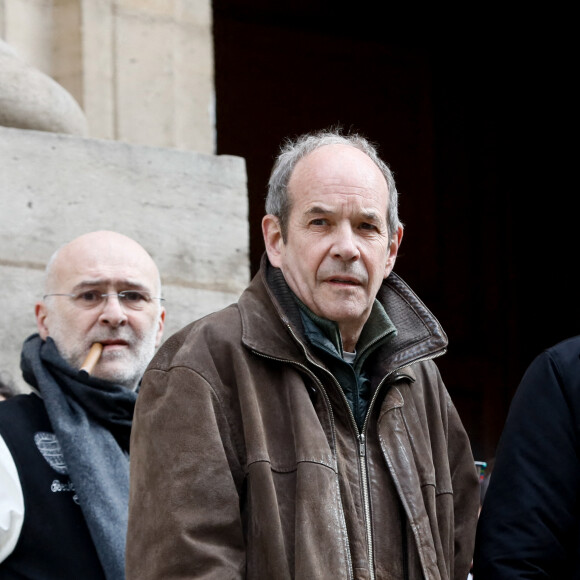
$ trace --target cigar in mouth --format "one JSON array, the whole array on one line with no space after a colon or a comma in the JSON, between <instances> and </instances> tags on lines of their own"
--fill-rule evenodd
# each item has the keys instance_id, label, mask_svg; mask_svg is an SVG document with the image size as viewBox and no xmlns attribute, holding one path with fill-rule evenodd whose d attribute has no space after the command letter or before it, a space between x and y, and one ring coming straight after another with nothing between
<instances>
[{"instance_id":1,"label":"cigar in mouth","mask_svg":"<svg viewBox=\"0 0 580 580\"><path fill-rule=\"evenodd\" d=\"M81 367L80 371L83 371L89 375L90 375L98 362L101 355L103 349L103 345L99 342L95 342L91 347Z\"/></svg>"}]
</instances>

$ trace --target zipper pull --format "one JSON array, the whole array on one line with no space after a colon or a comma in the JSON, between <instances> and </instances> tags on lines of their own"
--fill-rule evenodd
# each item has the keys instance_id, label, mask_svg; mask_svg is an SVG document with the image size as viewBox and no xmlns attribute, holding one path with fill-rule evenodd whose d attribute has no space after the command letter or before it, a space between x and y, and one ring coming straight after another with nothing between
<instances>
[{"instance_id":1,"label":"zipper pull","mask_svg":"<svg viewBox=\"0 0 580 580\"><path fill-rule=\"evenodd\" d=\"M359 456L361 457L365 457L366 453L366 447L365 436L364 434L360 434L359 439Z\"/></svg>"}]
</instances>

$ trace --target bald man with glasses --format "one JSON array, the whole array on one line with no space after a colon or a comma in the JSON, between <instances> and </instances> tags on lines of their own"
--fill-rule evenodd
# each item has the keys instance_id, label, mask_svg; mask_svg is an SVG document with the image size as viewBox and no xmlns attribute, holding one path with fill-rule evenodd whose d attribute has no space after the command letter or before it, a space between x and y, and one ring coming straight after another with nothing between
<instances>
[{"instance_id":1,"label":"bald man with glasses","mask_svg":"<svg viewBox=\"0 0 580 580\"><path fill-rule=\"evenodd\" d=\"M138 386L146 368L161 340L165 318L159 272L151 256L134 240L116 232L98 231L80 236L55 252L46 268L44 297L35 306L38 331L24 342L21 360L23 377L32 388L31 394L18 395L3 403L0 412L0 577L40 579L124 579L124 558L129 482L129 440ZM97 345L98 359L90 373L81 370L93 345Z\"/></svg>"}]
</instances>

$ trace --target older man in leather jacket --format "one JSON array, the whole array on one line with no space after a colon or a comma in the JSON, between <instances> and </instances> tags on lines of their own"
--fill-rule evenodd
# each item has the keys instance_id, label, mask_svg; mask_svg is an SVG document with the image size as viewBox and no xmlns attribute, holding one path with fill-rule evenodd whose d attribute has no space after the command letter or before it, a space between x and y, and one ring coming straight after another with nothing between
<instances>
[{"instance_id":1,"label":"older man in leather jacket","mask_svg":"<svg viewBox=\"0 0 580 580\"><path fill-rule=\"evenodd\" d=\"M397 215L397 194L392 174L371 145L361 136L323 132L286 143L272 171L263 226L266 250L260 270L236 304L189 325L167 341L145 373L132 435L131 484L127 560L127 579L169 578L332 579L466 579L470 567L479 500L478 482L468 439L433 360L446 351L447 338L436 319L403 281L392 272L403 231Z\"/></svg>"}]
</instances>

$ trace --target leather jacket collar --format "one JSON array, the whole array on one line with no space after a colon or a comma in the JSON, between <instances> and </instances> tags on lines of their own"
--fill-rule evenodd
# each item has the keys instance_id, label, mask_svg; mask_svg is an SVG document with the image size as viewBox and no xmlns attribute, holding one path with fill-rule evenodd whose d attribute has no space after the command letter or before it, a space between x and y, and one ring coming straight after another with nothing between
<instances>
[{"instance_id":1,"label":"leather jacket collar","mask_svg":"<svg viewBox=\"0 0 580 580\"><path fill-rule=\"evenodd\" d=\"M259 271L239 300L239 306L242 319L242 341L250 349L276 359L303 360L306 353L304 331L298 307L279 269L272 266L264 253ZM420 359L434 358L445 353L448 342L447 337L439 322L426 306L401 278L393 271L383 283L376 296L397 329L397 336L380 350L381 372L385 374L404 367ZM272 318L280 320L280 324L271 324ZM293 338L289 342L288 333Z\"/></svg>"}]
</instances>

